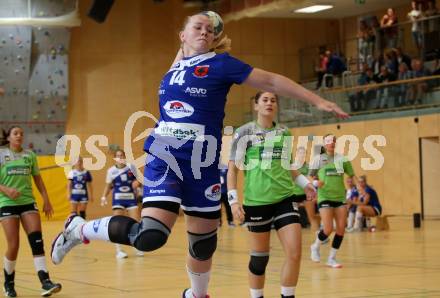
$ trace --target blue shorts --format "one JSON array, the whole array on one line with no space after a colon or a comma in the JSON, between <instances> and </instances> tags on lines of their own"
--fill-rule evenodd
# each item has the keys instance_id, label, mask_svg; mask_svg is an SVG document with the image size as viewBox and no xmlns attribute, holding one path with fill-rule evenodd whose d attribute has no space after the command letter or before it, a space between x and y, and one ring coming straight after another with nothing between
<instances>
[{"instance_id":1,"label":"blue shorts","mask_svg":"<svg viewBox=\"0 0 440 298\"><path fill-rule=\"evenodd\" d=\"M148 154L144 174L143 207L155 207L164 209L178 213L179 206L184 210L185 214L204 218L217 219L220 217L221 202L221 191L220 176L218 168L218 161L206 167L195 165L193 170L191 160L176 160L177 164L168 166L168 162Z\"/></svg>"},{"instance_id":2,"label":"blue shorts","mask_svg":"<svg viewBox=\"0 0 440 298\"><path fill-rule=\"evenodd\" d=\"M135 196L134 195L134 199L127 200L117 199L112 198L112 210L119 209L130 209L137 208L138 206L138 202Z\"/></svg>"},{"instance_id":3,"label":"blue shorts","mask_svg":"<svg viewBox=\"0 0 440 298\"><path fill-rule=\"evenodd\" d=\"M70 202L75 204L78 203L88 203L88 197L86 196L71 196L70 198Z\"/></svg>"}]
</instances>

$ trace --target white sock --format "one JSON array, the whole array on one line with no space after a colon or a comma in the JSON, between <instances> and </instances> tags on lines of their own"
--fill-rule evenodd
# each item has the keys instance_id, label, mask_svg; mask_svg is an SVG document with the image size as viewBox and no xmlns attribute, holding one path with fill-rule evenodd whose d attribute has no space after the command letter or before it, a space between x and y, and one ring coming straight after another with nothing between
<instances>
[{"instance_id":1,"label":"white sock","mask_svg":"<svg viewBox=\"0 0 440 298\"><path fill-rule=\"evenodd\" d=\"M17 260L11 261L5 256L4 257L4 268L7 274L11 274L15 271L16 261Z\"/></svg>"},{"instance_id":2,"label":"white sock","mask_svg":"<svg viewBox=\"0 0 440 298\"><path fill-rule=\"evenodd\" d=\"M195 298L205 298L207 294L208 287L211 271L209 271L204 273L200 273L192 272L187 266L187 271L191 284L191 291Z\"/></svg>"},{"instance_id":3,"label":"white sock","mask_svg":"<svg viewBox=\"0 0 440 298\"><path fill-rule=\"evenodd\" d=\"M329 257L327 258L331 259L335 259L336 257L336 256L338 249L336 249L332 247L330 250Z\"/></svg>"},{"instance_id":4,"label":"white sock","mask_svg":"<svg viewBox=\"0 0 440 298\"><path fill-rule=\"evenodd\" d=\"M321 242L318 237L316 237L315 242L312 244L316 247L319 247L321 244Z\"/></svg>"},{"instance_id":5,"label":"white sock","mask_svg":"<svg viewBox=\"0 0 440 298\"><path fill-rule=\"evenodd\" d=\"M34 265L37 272L42 270L46 272L49 270L47 270L45 256L37 256L39 257L34 257Z\"/></svg>"},{"instance_id":6,"label":"white sock","mask_svg":"<svg viewBox=\"0 0 440 298\"><path fill-rule=\"evenodd\" d=\"M99 240L110 241L109 236L108 230L108 226L109 222L112 217L113 216L108 216L110 217L106 217L90 221L85 224L82 228L82 234L86 239L91 240Z\"/></svg>"},{"instance_id":7,"label":"white sock","mask_svg":"<svg viewBox=\"0 0 440 298\"><path fill-rule=\"evenodd\" d=\"M264 295L264 290L262 289L252 289L251 287L250 292L250 294L251 298L259 298L264 296L263 293Z\"/></svg>"},{"instance_id":8,"label":"white sock","mask_svg":"<svg viewBox=\"0 0 440 298\"><path fill-rule=\"evenodd\" d=\"M281 295L286 296L294 296L295 294L295 287L287 287L281 286Z\"/></svg>"},{"instance_id":9,"label":"white sock","mask_svg":"<svg viewBox=\"0 0 440 298\"><path fill-rule=\"evenodd\" d=\"M353 212L349 212L348 219L347 229L348 228L353 228L355 217L355 213Z\"/></svg>"},{"instance_id":10,"label":"white sock","mask_svg":"<svg viewBox=\"0 0 440 298\"><path fill-rule=\"evenodd\" d=\"M354 228L359 229L363 228L362 227L362 220L363 216L362 213L357 211L356 214Z\"/></svg>"}]
</instances>

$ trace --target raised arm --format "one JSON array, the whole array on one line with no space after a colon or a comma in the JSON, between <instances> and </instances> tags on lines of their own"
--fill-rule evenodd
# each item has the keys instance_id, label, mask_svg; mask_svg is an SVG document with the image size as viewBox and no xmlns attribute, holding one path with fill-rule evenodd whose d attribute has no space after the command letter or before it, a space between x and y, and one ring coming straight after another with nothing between
<instances>
[{"instance_id":1,"label":"raised arm","mask_svg":"<svg viewBox=\"0 0 440 298\"><path fill-rule=\"evenodd\" d=\"M254 88L274 93L283 96L297 99L315 106L320 110L332 113L338 118L345 119L350 116L342 110L336 103L328 101L310 91L288 78L281 75L256 68L255 67L244 82L244 83Z\"/></svg>"}]
</instances>

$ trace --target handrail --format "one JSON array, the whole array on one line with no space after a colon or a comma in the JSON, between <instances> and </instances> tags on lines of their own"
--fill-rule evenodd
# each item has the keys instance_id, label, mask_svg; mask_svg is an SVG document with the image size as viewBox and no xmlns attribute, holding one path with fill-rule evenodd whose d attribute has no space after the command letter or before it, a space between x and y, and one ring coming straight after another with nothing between
<instances>
[{"instance_id":1,"label":"handrail","mask_svg":"<svg viewBox=\"0 0 440 298\"><path fill-rule=\"evenodd\" d=\"M427 76L416 78L401 80L394 81L390 82L378 83L370 84L344 88L338 87L333 88L329 89L323 89L322 92L330 94L337 93L355 91L359 91L371 89L378 89L382 87L397 85L409 83L414 83L424 81L432 80L436 79L440 79L440 75L434 75L432 76Z\"/></svg>"}]
</instances>

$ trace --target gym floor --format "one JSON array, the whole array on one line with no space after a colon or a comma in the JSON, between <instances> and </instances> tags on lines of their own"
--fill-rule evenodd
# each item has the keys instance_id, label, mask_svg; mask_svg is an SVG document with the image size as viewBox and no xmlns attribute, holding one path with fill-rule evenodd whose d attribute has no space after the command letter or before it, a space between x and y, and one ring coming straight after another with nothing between
<instances>
[{"instance_id":1,"label":"gym floor","mask_svg":"<svg viewBox=\"0 0 440 298\"><path fill-rule=\"evenodd\" d=\"M440 221L431 220L423 221L421 229L413 229L411 217L391 217L389 231L366 232L346 234L337 259L345 266L341 269L332 269L325 267L324 263L316 264L309 260L309 247L315 234L309 229L303 229L303 249L302 266L297 291L297 297L440 297ZM183 218L178 219L168 243L160 250L137 258L132 248L126 247L129 258L120 260L116 259L114 245L102 242L95 242L75 248L65 259L61 265L55 266L48 260L51 279L63 284L63 291L53 296L62 297L181 297L182 290L188 286L184 262L187 249L187 242ZM247 270L248 257L247 238L247 230L241 227L231 228L224 226L219 229L219 239L218 248L215 256L210 288L210 297L248 297ZM38 297L40 293L40 285L34 270L30 249L22 229L21 232L21 246L16 269L16 287L19 297ZM273 233L271 255L266 274L265 298L279 297L279 280L280 270L283 260L283 254L275 233ZM63 222L43 222L43 232L47 255L49 255L51 241L61 228ZM6 246L3 231L0 235L0 251L4 253ZM326 244L321 251L322 259L325 260L330 246Z\"/></svg>"}]
</instances>

